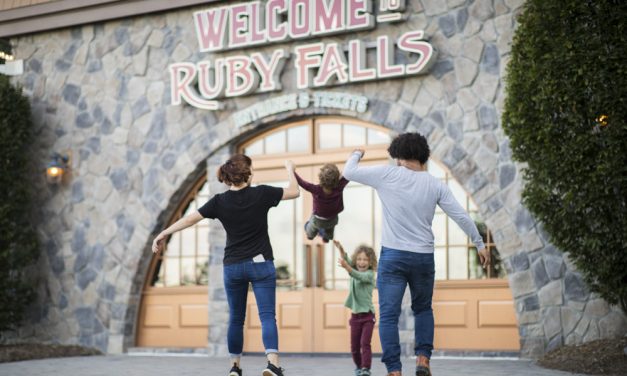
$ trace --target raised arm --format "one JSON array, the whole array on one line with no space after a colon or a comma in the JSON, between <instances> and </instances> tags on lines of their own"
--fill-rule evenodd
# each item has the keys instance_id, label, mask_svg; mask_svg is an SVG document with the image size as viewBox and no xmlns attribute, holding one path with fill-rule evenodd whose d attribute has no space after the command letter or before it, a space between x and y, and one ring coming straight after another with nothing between
<instances>
[{"instance_id":1,"label":"raised arm","mask_svg":"<svg viewBox=\"0 0 627 376\"><path fill-rule=\"evenodd\" d=\"M287 188L284 188L283 193L281 200L287 200L296 198L300 196L300 191L295 175L294 166L293 161L289 160L285 162L285 166L288 174L289 183Z\"/></svg>"},{"instance_id":2,"label":"raised arm","mask_svg":"<svg viewBox=\"0 0 627 376\"><path fill-rule=\"evenodd\" d=\"M165 239L170 235L176 232L184 229L194 225L204 218L198 211L196 211L184 217L183 217L170 226L164 230L153 240L152 249L153 253L158 253L156 252L162 251L165 245Z\"/></svg>"},{"instance_id":3,"label":"raised arm","mask_svg":"<svg viewBox=\"0 0 627 376\"><path fill-rule=\"evenodd\" d=\"M298 185L307 191L312 192L314 191L315 187L315 185L307 181L302 178L294 171L294 175L297 181Z\"/></svg>"},{"instance_id":4,"label":"raised arm","mask_svg":"<svg viewBox=\"0 0 627 376\"><path fill-rule=\"evenodd\" d=\"M490 263L490 254L485 247L483 240L473 220L457 201L452 194L449 188L444 183L440 187L440 195L438 204L448 216L454 220L459 226L471 239L478 251L481 263L486 268Z\"/></svg>"},{"instance_id":5,"label":"raised arm","mask_svg":"<svg viewBox=\"0 0 627 376\"><path fill-rule=\"evenodd\" d=\"M347 255L342 245L339 241L334 239L333 242L335 246L338 250L342 258L347 259Z\"/></svg>"},{"instance_id":6,"label":"raised arm","mask_svg":"<svg viewBox=\"0 0 627 376\"><path fill-rule=\"evenodd\" d=\"M374 166L360 167L359 163L365 152L361 149L356 149L349 157L346 163L342 174L344 178L376 188L381 181L386 170L386 166Z\"/></svg>"}]
</instances>

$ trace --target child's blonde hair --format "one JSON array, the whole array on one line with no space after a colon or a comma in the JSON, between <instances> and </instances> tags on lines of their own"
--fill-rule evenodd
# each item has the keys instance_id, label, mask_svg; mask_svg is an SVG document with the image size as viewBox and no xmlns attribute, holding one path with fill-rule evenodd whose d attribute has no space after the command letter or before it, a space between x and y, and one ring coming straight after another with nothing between
<instances>
[{"instance_id":1,"label":"child's blonde hair","mask_svg":"<svg viewBox=\"0 0 627 376\"><path fill-rule=\"evenodd\" d=\"M320 186L327 189L331 190L337 187L339 183L340 179L340 174L339 170L335 164L326 164L320 168L319 177Z\"/></svg>"},{"instance_id":2,"label":"child's blonde hair","mask_svg":"<svg viewBox=\"0 0 627 376\"><path fill-rule=\"evenodd\" d=\"M351 257L351 262L352 266L356 265L357 256L361 253L365 253L368 258L370 263L370 267L373 271L377 271L377 258L374 250L370 247L362 244L357 247L354 251Z\"/></svg>"}]
</instances>

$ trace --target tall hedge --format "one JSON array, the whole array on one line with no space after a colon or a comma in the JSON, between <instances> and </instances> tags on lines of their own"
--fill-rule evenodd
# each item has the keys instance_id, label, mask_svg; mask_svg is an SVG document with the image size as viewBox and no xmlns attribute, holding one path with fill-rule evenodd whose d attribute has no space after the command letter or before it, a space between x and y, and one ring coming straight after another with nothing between
<instances>
[{"instance_id":1,"label":"tall hedge","mask_svg":"<svg viewBox=\"0 0 627 376\"><path fill-rule=\"evenodd\" d=\"M35 230L32 225L32 209L33 201L30 180L33 172L29 148L33 141L33 129L30 117L30 106L28 101L19 90L12 86L7 77L0 74L0 331L15 328L21 321L25 308L33 298L33 289L25 277L26 271L36 260L38 249L38 243Z\"/></svg>"},{"instance_id":2,"label":"tall hedge","mask_svg":"<svg viewBox=\"0 0 627 376\"><path fill-rule=\"evenodd\" d=\"M526 183L523 194L524 203L543 224L553 243L568 254L582 273L591 289L613 304L619 304L627 313L627 60L627 2L620 0L528 0L518 20L519 26L514 37L511 60L507 74L507 90L503 126L510 139L513 157L527 165L524 173Z\"/></svg>"}]
</instances>

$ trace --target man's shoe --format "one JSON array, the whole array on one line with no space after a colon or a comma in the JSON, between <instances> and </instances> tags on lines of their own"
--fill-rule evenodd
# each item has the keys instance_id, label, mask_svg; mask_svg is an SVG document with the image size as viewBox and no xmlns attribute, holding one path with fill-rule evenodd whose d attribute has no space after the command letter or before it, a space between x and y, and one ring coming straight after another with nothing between
<instances>
[{"instance_id":1,"label":"man's shoe","mask_svg":"<svg viewBox=\"0 0 627 376\"><path fill-rule=\"evenodd\" d=\"M419 355L416 362L416 371L415 375L418 376L431 376L430 367L430 359L423 355Z\"/></svg>"},{"instance_id":2,"label":"man's shoe","mask_svg":"<svg viewBox=\"0 0 627 376\"><path fill-rule=\"evenodd\" d=\"M284 376L283 372L284 370L283 368L279 367L277 367L269 362L268 363L267 367L263 370L262 375L263 376Z\"/></svg>"},{"instance_id":3,"label":"man's shoe","mask_svg":"<svg viewBox=\"0 0 627 376\"><path fill-rule=\"evenodd\" d=\"M388 373L387 376L402 376L402 375L401 371L395 371Z\"/></svg>"},{"instance_id":4,"label":"man's shoe","mask_svg":"<svg viewBox=\"0 0 627 376\"><path fill-rule=\"evenodd\" d=\"M234 362L233 366L230 371L228 375L229 376L242 376L242 371Z\"/></svg>"},{"instance_id":5,"label":"man's shoe","mask_svg":"<svg viewBox=\"0 0 627 376\"><path fill-rule=\"evenodd\" d=\"M368 368L362 368L361 371L360 376L371 376L371 370Z\"/></svg>"}]
</instances>

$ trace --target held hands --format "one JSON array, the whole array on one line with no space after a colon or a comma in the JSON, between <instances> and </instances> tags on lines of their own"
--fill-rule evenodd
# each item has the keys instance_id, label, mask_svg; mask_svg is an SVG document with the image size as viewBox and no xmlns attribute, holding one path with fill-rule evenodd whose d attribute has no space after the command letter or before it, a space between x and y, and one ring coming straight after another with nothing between
<instances>
[{"instance_id":1,"label":"held hands","mask_svg":"<svg viewBox=\"0 0 627 376\"><path fill-rule=\"evenodd\" d=\"M164 248L166 236L162 231L154 240L152 246L152 251L153 253L157 253L163 250Z\"/></svg>"},{"instance_id":2,"label":"held hands","mask_svg":"<svg viewBox=\"0 0 627 376\"><path fill-rule=\"evenodd\" d=\"M293 172L295 167L293 161L289 160L286 160L285 163L285 167L289 172Z\"/></svg>"},{"instance_id":3,"label":"held hands","mask_svg":"<svg viewBox=\"0 0 627 376\"><path fill-rule=\"evenodd\" d=\"M482 248L482 249L478 251L478 254L480 259L481 265L485 268L486 268L490 265L491 261L491 255L489 251L485 248Z\"/></svg>"},{"instance_id":4,"label":"held hands","mask_svg":"<svg viewBox=\"0 0 627 376\"><path fill-rule=\"evenodd\" d=\"M353 153L359 152L357 153L360 153L360 159L363 158L364 154L365 154L365 150L363 149L355 149L354 148Z\"/></svg>"}]
</instances>

